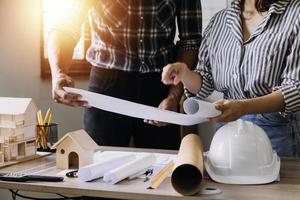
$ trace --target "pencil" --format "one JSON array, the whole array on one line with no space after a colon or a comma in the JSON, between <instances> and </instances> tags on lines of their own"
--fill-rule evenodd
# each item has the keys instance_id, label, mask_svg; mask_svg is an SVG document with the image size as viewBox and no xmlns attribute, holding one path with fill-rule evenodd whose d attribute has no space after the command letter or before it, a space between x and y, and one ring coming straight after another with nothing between
<instances>
[{"instance_id":1,"label":"pencil","mask_svg":"<svg viewBox=\"0 0 300 200\"><path fill-rule=\"evenodd\" d=\"M48 148L48 144L47 146L48 142L48 135L49 129L51 132L51 125L52 121L51 123L52 119L52 113L50 112L48 119L48 120L45 125L46 125L45 138L45 143Z\"/></svg>"},{"instance_id":2,"label":"pencil","mask_svg":"<svg viewBox=\"0 0 300 200\"><path fill-rule=\"evenodd\" d=\"M37 113L38 123L41 127L43 124L43 119L41 110L40 109Z\"/></svg>"},{"instance_id":3,"label":"pencil","mask_svg":"<svg viewBox=\"0 0 300 200\"><path fill-rule=\"evenodd\" d=\"M165 179L172 171L174 166L174 163L172 159L156 176L151 179L151 183L150 187L147 188L149 189L156 189Z\"/></svg>"},{"instance_id":4,"label":"pencil","mask_svg":"<svg viewBox=\"0 0 300 200\"><path fill-rule=\"evenodd\" d=\"M51 113L51 109L49 107L48 109L45 116L43 123L43 125L47 125L48 121L49 121L49 117Z\"/></svg>"}]
</instances>

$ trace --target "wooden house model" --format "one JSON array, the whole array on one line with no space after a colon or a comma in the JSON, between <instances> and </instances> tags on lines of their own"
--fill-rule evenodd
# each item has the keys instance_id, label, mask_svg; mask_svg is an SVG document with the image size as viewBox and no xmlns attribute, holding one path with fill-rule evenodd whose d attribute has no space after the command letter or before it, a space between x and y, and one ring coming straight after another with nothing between
<instances>
[{"instance_id":1,"label":"wooden house model","mask_svg":"<svg viewBox=\"0 0 300 200\"><path fill-rule=\"evenodd\" d=\"M22 159L36 154L36 145L35 141L36 137L36 129L37 121L36 116L37 108L33 102L33 100L29 98L14 98L0 97L0 161L1 165L4 161L9 161Z\"/></svg>"},{"instance_id":2,"label":"wooden house model","mask_svg":"<svg viewBox=\"0 0 300 200\"><path fill-rule=\"evenodd\" d=\"M77 169L85 165L92 164L93 162L93 158L94 152L98 147L98 146L90 136L83 130L80 130L72 132L66 134L56 143L52 146L52 150L56 148L56 164L57 168L62 169Z\"/></svg>"}]
</instances>

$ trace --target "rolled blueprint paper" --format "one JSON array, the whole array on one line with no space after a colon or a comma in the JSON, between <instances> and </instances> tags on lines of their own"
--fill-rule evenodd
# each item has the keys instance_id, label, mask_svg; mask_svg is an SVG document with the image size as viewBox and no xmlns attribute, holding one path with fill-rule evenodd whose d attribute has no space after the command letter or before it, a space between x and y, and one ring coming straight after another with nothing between
<instances>
[{"instance_id":1,"label":"rolled blueprint paper","mask_svg":"<svg viewBox=\"0 0 300 200\"><path fill-rule=\"evenodd\" d=\"M174 189L179 193L183 195L193 195L201 190L201 184L203 176L203 169L204 171L203 162L203 146L199 136L195 134L189 134L184 137L181 143L177 158L175 164L173 172L171 176L171 182Z\"/></svg>"},{"instance_id":2,"label":"rolled blueprint paper","mask_svg":"<svg viewBox=\"0 0 300 200\"><path fill-rule=\"evenodd\" d=\"M218 115L216 114L221 114L220 111L215 110L215 108L214 104L208 102L197 100L199 99L193 98L189 98L184 101L183 106L184 112L189 115L196 115L200 116L204 114L209 117L214 116Z\"/></svg>"},{"instance_id":3,"label":"rolled blueprint paper","mask_svg":"<svg viewBox=\"0 0 300 200\"><path fill-rule=\"evenodd\" d=\"M78 175L81 181L90 181L99 178L103 177L105 173L111 170L111 169L119 167L119 166L129 162L135 160L136 156L134 155L126 155L124 156L120 156L106 160L102 162L101 161L99 162L84 166L80 168L79 167Z\"/></svg>"},{"instance_id":4,"label":"rolled blueprint paper","mask_svg":"<svg viewBox=\"0 0 300 200\"><path fill-rule=\"evenodd\" d=\"M115 184L120 181L141 171L142 170L147 168L155 164L156 158L154 154L149 154L151 155L145 155L135 159L136 160L134 160L108 172L104 174L103 180L108 183L113 184Z\"/></svg>"},{"instance_id":5,"label":"rolled blueprint paper","mask_svg":"<svg viewBox=\"0 0 300 200\"><path fill-rule=\"evenodd\" d=\"M202 123L208 121L208 118L217 116L221 114L220 110L216 110L214 104L196 99L191 98L186 102L184 104L185 112L189 114L184 114L166 110L155 107L150 106L137 103L104 95L91 92L75 88L63 87L68 92L82 95L82 99L88 102L90 106L107 111L124 115L137 118L152 120L158 121L187 126Z\"/></svg>"}]
</instances>

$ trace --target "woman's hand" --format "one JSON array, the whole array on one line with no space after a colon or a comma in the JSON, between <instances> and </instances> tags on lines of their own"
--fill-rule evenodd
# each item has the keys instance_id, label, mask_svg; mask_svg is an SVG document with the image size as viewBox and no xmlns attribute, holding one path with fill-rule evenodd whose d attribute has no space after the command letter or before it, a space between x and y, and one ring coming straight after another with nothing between
<instances>
[{"instance_id":1,"label":"woman's hand","mask_svg":"<svg viewBox=\"0 0 300 200\"><path fill-rule=\"evenodd\" d=\"M74 87L74 83L73 79L69 76L63 73L59 73L55 75L53 75L52 84L52 98L53 98L55 102L60 103L71 106L76 107L82 106L83 107L89 107L88 103L85 101L80 100L81 96L77 94L69 93L68 93L62 88L65 87Z\"/></svg>"},{"instance_id":2,"label":"woman's hand","mask_svg":"<svg viewBox=\"0 0 300 200\"><path fill-rule=\"evenodd\" d=\"M217 110L219 110L223 113L221 115L211 118L209 118L209 121L216 122L228 122L233 121L238 119L242 116L246 114L245 109L246 111L246 105L242 102L244 101L236 100L220 100L214 103Z\"/></svg>"},{"instance_id":3,"label":"woman's hand","mask_svg":"<svg viewBox=\"0 0 300 200\"><path fill-rule=\"evenodd\" d=\"M184 79L186 74L189 70L186 64L177 62L178 63L170 64L169 64L163 68L162 77L162 82L167 85L176 85L180 83Z\"/></svg>"}]
</instances>

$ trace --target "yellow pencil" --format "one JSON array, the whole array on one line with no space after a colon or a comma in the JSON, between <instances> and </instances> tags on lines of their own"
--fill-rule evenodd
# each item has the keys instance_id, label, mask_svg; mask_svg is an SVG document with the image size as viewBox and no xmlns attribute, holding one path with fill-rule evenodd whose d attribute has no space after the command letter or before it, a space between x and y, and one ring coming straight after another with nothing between
<instances>
[{"instance_id":1,"label":"yellow pencil","mask_svg":"<svg viewBox=\"0 0 300 200\"><path fill-rule=\"evenodd\" d=\"M41 127L43 124L43 122L42 113L40 109L37 113L38 123Z\"/></svg>"},{"instance_id":2,"label":"yellow pencil","mask_svg":"<svg viewBox=\"0 0 300 200\"><path fill-rule=\"evenodd\" d=\"M48 109L45 116L43 123L45 125L47 122L48 124L49 117L51 113L51 109L49 107Z\"/></svg>"},{"instance_id":3,"label":"yellow pencil","mask_svg":"<svg viewBox=\"0 0 300 200\"><path fill-rule=\"evenodd\" d=\"M48 147L47 143L48 145L48 132L50 128L50 132L51 131L50 127L51 129L52 117L52 113L50 113L48 119L48 120L45 125L46 125L45 138L45 142L47 146Z\"/></svg>"},{"instance_id":4,"label":"yellow pencil","mask_svg":"<svg viewBox=\"0 0 300 200\"><path fill-rule=\"evenodd\" d=\"M45 148L44 137L45 133L44 124L44 120L42 115L42 111L40 109L37 113L38 123L40 127L39 128L39 135L40 135L39 139L39 143L41 147L45 149L46 147Z\"/></svg>"},{"instance_id":5,"label":"yellow pencil","mask_svg":"<svg viewBox=\"0 0 300 200\"><path fill-rule=\"evenodd\" d=\"M172 159L156 176L151 179L151 184L149 188L147 189L156 189L165 179L172 171L174 166L174 163Z\"/></svg>"}]
</instances>

